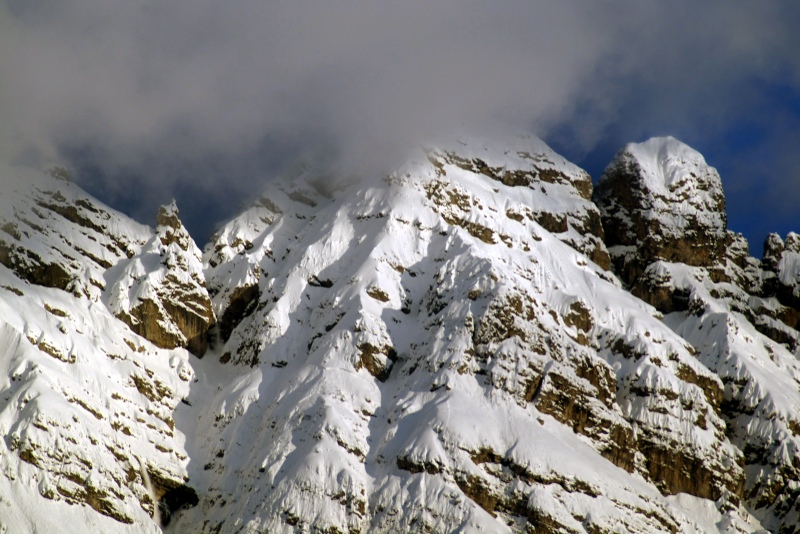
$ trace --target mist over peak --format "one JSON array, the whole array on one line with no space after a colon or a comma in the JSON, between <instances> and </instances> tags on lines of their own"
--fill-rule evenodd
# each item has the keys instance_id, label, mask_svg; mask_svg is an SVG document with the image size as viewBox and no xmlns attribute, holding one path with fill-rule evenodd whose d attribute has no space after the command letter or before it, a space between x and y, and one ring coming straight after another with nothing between
<instances>
[{"instance_id":1,"label":"mist over peak","mask_svg":"<svg viewBox=\"0 0 800 534\"><path fill-rule=\"evenodd\" d=\"M743 201L757 193L774 205L761 217L778 226L791 213L786 188L797 192L798 157L786 147L796 146L800 119L800 68L795 57L798 7L791 3L708 2L700 6L687 1L656 5L616 1L602 3L510 2L491 7L479 2L344 3L331 6L305 3L275 4L245 1L223 7L209 0L164 3L142 0L111 6L98 0L67 0L59 2L8 0L0 6L3 90L0 94L0 144L4 161L64 162L85 187L140 219L148 219L162 202L177 196L195 234L207 234L212 220L224 220L265 182L309 154L324 154L338 164L380 168L397 150L439 133L477 126L535 133L579 165L593 167L595 159L606 164L621 145L655 135L674 134L713 159L737 159L721 171L729 189L735 219L738 190ZM748 138L742 130L762 132Z\"/></svg>"}]
</instances>

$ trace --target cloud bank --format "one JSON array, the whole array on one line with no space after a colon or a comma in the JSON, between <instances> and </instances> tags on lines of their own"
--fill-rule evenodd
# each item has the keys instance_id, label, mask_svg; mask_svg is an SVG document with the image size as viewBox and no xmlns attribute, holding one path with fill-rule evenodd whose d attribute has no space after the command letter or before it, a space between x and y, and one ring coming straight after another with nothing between
<instances>
[{"instance_id":1,"label":"cloud bank","mask_svg":"<svg viewBox=\"0 0 800 534\"><path fill-rule=\"evenodd\" d=\"M340 164L376 168L390 160L394 151L433 135L473 128L532 131L578 159L598 148L668 132L700 148L708 139L721 139L750 120L766 121L767 138L781 120L781 139L798 136L797 121L763 100L771 87L800 88L798 8L790 2L642 2L611 0L592 2L535 1L341 2L187 1L7 0L0 9L0 118L4 159L23 162L65 162L79 171L76 179L101 197L125 206L138 219L149 223L157 205L176 195L191 229L207 234L214 222L208 216L224 218L264 182L304 155L326 154ZM780 176L800 162L783 155L769 166L772 187L792 188L800 196L798 180ZM753 185L743 178L722 176L733 190Z\"/></svg>"}]
</instances>

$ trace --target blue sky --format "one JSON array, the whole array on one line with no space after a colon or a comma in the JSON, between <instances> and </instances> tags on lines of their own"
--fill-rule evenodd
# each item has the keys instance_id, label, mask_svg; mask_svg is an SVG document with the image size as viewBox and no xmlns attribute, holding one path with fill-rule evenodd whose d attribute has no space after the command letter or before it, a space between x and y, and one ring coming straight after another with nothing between
<instances>
[{"instance_id":1,"label":"blue sky","mask_svg":"<svg viewBox=\"0 0 800 534\"><path fill-rule=\"evenodd\" d=\"M477 127L536 134L597 178L618 148L655 135L673 135L701 152L721 173L727 198L730 229L744 233L757 257L767 232L800 230L797 202L800 195L800 6L795 2L720 1L508 1L490 4L474 0L337 3L187 0L110 3L100 0L3 0L0 9L0 159L38 165L61 163L71 168L77 181L97 196L141 221L151 224L158 206L176 197L184 221L201 245L215 226L229 218L269 181L300 159L324 157L343 172L376 172L395 163L400 151L431 136Z\"/></svg>"}]
</instances>

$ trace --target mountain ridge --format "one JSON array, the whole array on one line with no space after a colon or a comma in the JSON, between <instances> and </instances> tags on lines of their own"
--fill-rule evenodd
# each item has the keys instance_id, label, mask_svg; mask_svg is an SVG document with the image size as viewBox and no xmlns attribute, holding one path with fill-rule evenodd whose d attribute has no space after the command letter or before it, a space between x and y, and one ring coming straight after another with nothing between
<instances>
[{"instance_id":1,"label":"mountain ridge","mask_svg":"<svg viewBox=\"0 0 800 534\"><path fill-rule=\"evenodd\" d=\"M19 308L37 330L2 315L10 342L2 360L77 377L100 355L112 364L101 366L113 391L106 404L126 398L131 423L109 421L107 408L88 409L92 404L51 384L39 389L61 398L86 428L99 428L97 443L118 454L98 459L84 457L66 440L44 441L22 400L38 378L9 369L9 378L0 423L20 436L6 443L4 482L21 510L1 520L24 532L37 505L103 523L106 531L159 527L148 518L157 514L172 532L413 531L715 532L796 531L799 476L792 459L800 443L797 343L797 237L772 237L763 263L748 256L743 238L727 230L719 176L692 150L669 137L623 148L593 191L590 177L535 138L495 141L465 138L419 150L394 173L331 190L311 171L289 183L275 182L253 205L216 232L202 254L182 232L175 205L163 208L156 230L130 225L134 239L109 259L70 242L100 242L103 225L128 229L126 220L62 181L32 189L30 216L2 221L3 302L12 303L34 292L36 304ZM167 345L158 336L184 320L162 312L159 330L136 330L107 296L134 283L151 283L153 303L198 302L211 345L202 361L187 354L205 352L187 336ZM61 255L92 266L65 283L22 260L26 244L43 233ZM84 318L79 335L69 321L88 306L105 319L101 333ZM88 331L100 339L99 349L65 350L72 336L86 337ZM89 478L64 469L65 459L88 467ZM159 260L143 270L126 268L148 256ZM625 181L637 183L634 195L619 195ZM651 187L661 164L664 190ZM163 285L171 273L187 287ZM65 219L76 228L54 236ZM44 434L67 435L59 423ZM108 213L102 224L85 214ZM138 450L152 451L144 461L135 459Z\"/></svg>"}]
</instances>

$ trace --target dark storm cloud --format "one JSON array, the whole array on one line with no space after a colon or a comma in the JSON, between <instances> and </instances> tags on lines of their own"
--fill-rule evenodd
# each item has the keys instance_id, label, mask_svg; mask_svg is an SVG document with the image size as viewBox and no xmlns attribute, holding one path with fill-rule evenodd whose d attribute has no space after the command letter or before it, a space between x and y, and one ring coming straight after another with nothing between
<instances>
[{"instance_id":1,"label":"dark storm cloud","mask_svg":"<svg viewBox=\"0 0 800 534\"><path fill-rule=\"evenodd\" d=\"M334 3L193 0L168 2L79 0L39 1L8 0L0 29L2 91L0 105L6 159L64 161L81 170L80 181L109 198L138 198L128 208L148 223L156 204L176 195L190 218L216 209L220 218L260 183L303 154L334 154L340 164L375 169L391 159L393 150L432 135L463 128L522 129L560 139L560 145L579 157L613 134L635 141L655 128L669 129L691 142L721 135L746 108L753 80L777 80L798 86L796 11L789 3L737 2L560 2L340 2Z\"/></svg>"}]
</instances>

